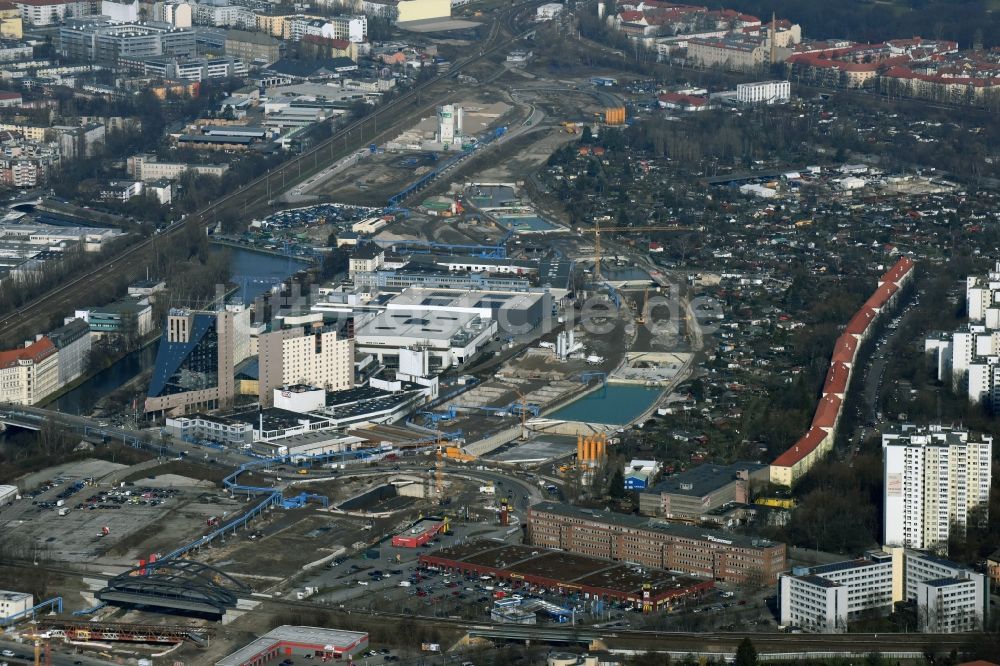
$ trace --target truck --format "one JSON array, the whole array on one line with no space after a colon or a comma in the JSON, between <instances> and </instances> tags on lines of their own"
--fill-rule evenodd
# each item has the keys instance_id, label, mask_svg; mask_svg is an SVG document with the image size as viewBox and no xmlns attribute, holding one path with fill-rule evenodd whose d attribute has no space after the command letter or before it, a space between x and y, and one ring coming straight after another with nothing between
<instances>
[{"instance_id":1,"label":"truck","mask_svg":"<svg viewBox=\"0 0 1000 666\"><path fill-rule=\"evenodd\" d=\"M59 509L58 514L60 516L65 516L69 513L70 509L68 508L63 508Z\"/></svg>"}]
</instances>

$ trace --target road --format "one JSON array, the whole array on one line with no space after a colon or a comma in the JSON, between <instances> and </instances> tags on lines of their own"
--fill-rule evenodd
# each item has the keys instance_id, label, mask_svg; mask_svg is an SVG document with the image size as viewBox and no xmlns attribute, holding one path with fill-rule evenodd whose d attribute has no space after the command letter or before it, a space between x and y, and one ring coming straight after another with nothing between
<instances>
[{"instance_id":1,"label":"road","mask_svg":"<svg viewBox=\"0 0 1000 666\"><path fill-rule=\"evenodd\" d=\"M53 666L72 666L76 665L89 666L103 666L118 663L112 660L107 660L84 655L77 655L69 652L70 647L62 645L58 640L53 640L50 645L50 658L49 663ZM6 663L12 666L21 666L27 664L34 664L34 648L33 643L19 643L5 639L0 641L0 650L10 650L17 656L13 657L0 657L0 663ZM43 650L42 657L43 663L46 663Z\"/></svg>"},{"instance_id":2,"label":"road","mask_svg":"<svg viewBox=\"0 0 1000 666\"><path fill-rule=\"evenodd\" d=\"M157 243L167 242L183 233L186 225L204 226L215 221L222 212L235 209L245 212L269 203L272 195L291 188L353 151L391 132L398 124L408 122L412 112L442 102L447 92L424 100L423 93L436 83L455 78L463 70L509 46L534 29L518 31L517 24L522 15L534 9L544 0L526 0L498 12L491 26L489 35L478 52L453 64L447 72L430 79L378 108L366 117L352 122L312 148L288 160L278 167L212 202L195 214L136 244L87 272L59 285L0 319L0 335L7 335L18 329L32 333L43 330L50 325L52 316L86 302L93 293L100 293L110 288L109 280L120 277L123 272L128 279L137 277L142 266L148 265L142 254L153 249ZM505 39L503 29L511 35Z\"/></svg>"}]
</instances>

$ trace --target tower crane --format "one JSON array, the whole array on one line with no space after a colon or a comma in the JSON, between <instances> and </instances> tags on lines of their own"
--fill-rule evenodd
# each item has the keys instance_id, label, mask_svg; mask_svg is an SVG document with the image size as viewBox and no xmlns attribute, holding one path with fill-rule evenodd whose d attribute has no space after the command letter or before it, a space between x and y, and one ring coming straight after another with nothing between
<instances>
[{"instance_id":1,"label":"tower crane","mask_svg":"<svg viewBox=\"0 0 1000 666\"><path fill-rule=\"evenodd\" d=\"M526 417L527 411L527 402L524 394L516 387L512 387L513 392L518 396L520 407L520 416L521 430L519 439L523 441L527 439Z\"/></svg>"},{"instance_id":2,"label":"tower crane","mask_svg":"<svg viewBox=\"0 0 1000 666\"><path fill-rule=\"evenodd\" d=\"M636 323L644 325L649 301L649 287L647 286L644 290L642 303L638 305L637 310Z\"/></svg>"},{"instance_id":3,"label":"tower crane","mask_svg":"<svg viewBox=\"0 0 1000 666\"><path fill-rule=\"evenodd\" d=\"M602 279L601 266L601 232L607 233L609 232L618 233L643 232L673 232L698 231L699 228L679 225L649 226L606 226L602 227L596 218L593 222L594 244L594 275L596 279Z\"/></svg>"}]
</instances>

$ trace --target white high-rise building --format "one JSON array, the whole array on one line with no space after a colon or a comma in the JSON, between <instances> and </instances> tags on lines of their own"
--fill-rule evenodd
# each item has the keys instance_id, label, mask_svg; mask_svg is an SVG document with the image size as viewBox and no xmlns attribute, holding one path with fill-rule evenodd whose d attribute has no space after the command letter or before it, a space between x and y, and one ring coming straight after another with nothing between
<instances>
[{"instance_id":1,"label":"white high-rise building","mask_svg":"<svg viewBox=\"0 0 1000 666\"><path fill-rule=\"evenodd\" d=\"M974 509L983 510L978 518L985 521L991 480L992 438L986 435L977 436L963 430L937 425L926 427L904 425L902 429L884 434L882 441L884 461L884 543L889 546L939 550L946 547L952 525L964 531Z\"/></svg>"},{"instance_id":2,"label":"white high-rise building","mask_svg":"<svg viewBox=\"0 0 1000 666\"><path fill-rule=\"evenodd\" d=\"M969 322L956 331L935 334L925 340L925 353L935 354L938 381L949 381L956 392L965 392L970 402L974 404L985 404L995 412L1000 411L1000 261L993 270L984 275L968 276L966 280L966 306Z\"/></svg>"}]
</instances>

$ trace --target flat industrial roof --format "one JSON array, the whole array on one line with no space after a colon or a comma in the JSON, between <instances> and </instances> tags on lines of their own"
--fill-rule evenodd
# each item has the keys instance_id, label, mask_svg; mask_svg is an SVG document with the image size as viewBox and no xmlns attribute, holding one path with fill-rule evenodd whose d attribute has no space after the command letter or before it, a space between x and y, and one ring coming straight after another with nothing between
<instances>
[{"instance_id":1,"label":"flat industrial roof","mask_svg":"<svg viewBox=\"0 0 1000 666\"><path fill-rule=\"evenodd\" d=\"M555 502L541 502L531 506L530 511L538 513L549 513L579 519L638 529L642 529L672 534L678 537L701 541L705 541L746 548L769 548L778 544L769 540L735 533L703 528L696 526L677 523L670 523L631 514L622 514L592 509L587 509Z\"/></svg>"},{"instance_id":2,"label":"flat industrial roof","mask_svg":"<svg viewBox=\"0 0 1000 666\"><path fill-rule=\"evenodd\" d=\"M708 463L695 467L663 480L644 492L656 494L664 493L696 497L702 497L716 491L737 480L737 473L743 471L754 472L766 468L764 464L748 462L739 462L727 465L721 465Z\"/></svg>"},{"instance_id":3,"label":"flat industrial roof","mask_svg":"<svg viewBox=\"0 0 1000 666\"><path fill-rule=\"evenodd\" d=\"M505 544L501 542L483 539L440 549L420 558L430 564L437 562L476 567L496 572L501 577L508 576L515 580L545 579L563 587L572 588L585 587L612 591L620 595L641 598L646 591L655 599L663 595L675 596L689 592L709 581L649 567L640 567L610 560L537 547Z\"/></svg>"},{"instance_id":4,"label":"flat industrial roof","mask_svg":"<svg viewBox=\"0 0 1000 666\"><path fill-rule=\"evenodd\" d=\"M454 290L415 286L409 286L386 305L390 309L410 309L420 311L432 311L436 308L500 309L498 308L527 309L543 297L542 293L507 291ZM462 258L461 263L467 263L466 258ZM476 263L480 260L474 259L470 263Z\"/></svg>"},{"instance_id":5,"label":"flat industrial roof","mask_svg":"<svg viewBox=\"0 0 1000 666\"><path fill-rule=\"evenodd\" d=\"M386 310L361 325L355 335L360 344L364 344L363 337L410 337L420 340L436 340L442 342L449 342L468 325L481 316L470 312L446 311L426 311L416 312L401 310Z\"/></svg>"},{"instance_id":6,"label":"flat industrial roof","mask_svg":"<svg viewBox=\"0 0 1000 666\"><path fill-rule=\"evenodd\" d=\"M304 646L308 649L333 651L338 652L347 652L358 648L360 644L367 644L368 633L324 628L284 625L273 629L254 641L216 662L216 666L241 666L253 660L254 657L283 642L295 643Z\"/></svg>"}]
</instances>

